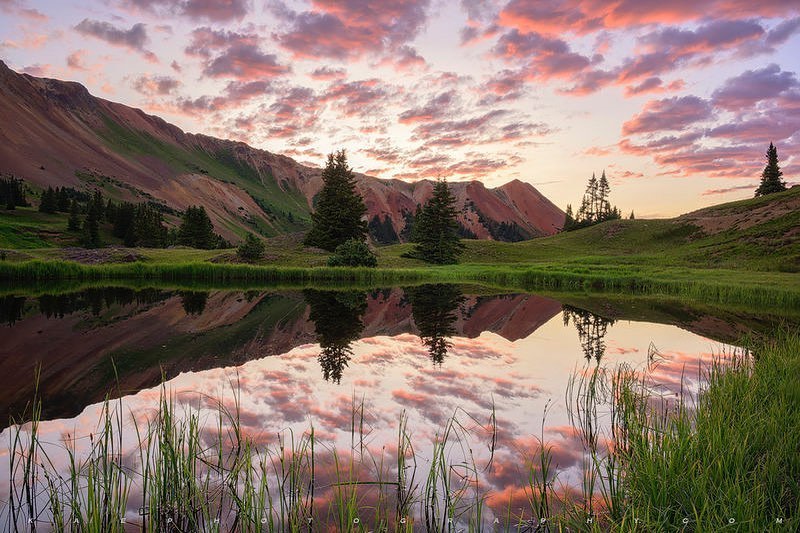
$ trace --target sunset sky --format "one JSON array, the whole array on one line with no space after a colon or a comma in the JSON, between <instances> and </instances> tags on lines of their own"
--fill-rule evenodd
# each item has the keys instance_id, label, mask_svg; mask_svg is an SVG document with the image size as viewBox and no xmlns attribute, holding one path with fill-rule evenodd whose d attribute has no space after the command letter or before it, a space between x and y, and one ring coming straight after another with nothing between
<instances>
[{"instance_id":1,"label":"sunset sky","mask_svg":"<svg viewBox=\"0 0 800 533\"><path fill-rule=\"evenodd\" d=\"M235 139L320 167L327 152L346 147L354 170L384 178L418 179L442 176L452 180L480 179L492 187L516 178L531 183L558 205L578 204L588 177L605 169L612 183L612 203L639 216L670 216L704 205L752 196L765 162L764 153L771 140L777 145L785 180L800 184L800 77L800 0L541 0L401 0L109 0L75 1L0 0L0 56L11 68L34 75L80 81L95 95L156 113L188 131Z\"/></svg>"}]
</instances>

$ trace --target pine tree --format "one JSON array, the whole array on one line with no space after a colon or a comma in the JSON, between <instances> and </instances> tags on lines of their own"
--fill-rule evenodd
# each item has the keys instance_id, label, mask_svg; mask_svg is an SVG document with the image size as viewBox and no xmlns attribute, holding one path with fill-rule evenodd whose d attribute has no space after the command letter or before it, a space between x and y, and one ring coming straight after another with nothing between
<instances>
[{"instance_id":1,"label":"pine tree","mask_svg":"<svg viewBox=\"0 0 800 533\"><path fill-rule=\"evenodd\" d=\"M101 242L99 232L99 216L97 206L94 202L90 202L87 214L83 224L83 245L87 248L97 248L101 246Z\"/></svg>"},{"instance_id":2,"label":"pine tree","mask_svg":"<svg viewBox=\"0 0 800 533\"><path fill-rule=\"evenodd\" d=\"M434 186L432 197L427 201L415 223L415 230L417 237L417 244L413 252L413 256L428 262L439 264L451 264L457 262L457 257L463 250L464 245L460 241L458 234L457 210L455 206L455 200L450 191L446 181L440 179Z\"/></svg>"},{"instance_id":3,"label":"pine tree","mask_svg":"<svg viewBox=\"0 0 800 533\"><path fill-rule=\"evenodd\" d=\"M42 192L39 210L41 212L52 214L57 211L58 203L57 193L52 187L48 187L47 189Z\"/></svg>"},{"instance_id":4,"label":"pine tree","mask_svg":"<svg viewBox=\"0 0 800 533\"><path fill-rule=\"evenodd\" d=\"M71 202L69 211L70 215L68 221L68 231L76 231L80 230L81 225L79 216L80 210L77 202L74 198Z\"/></svg>"},{"instance_id":5,"label":"pine tree","mask_svg":"<svg viewBox=\"0 0 800 533\"><path fill-rule=\"evenodd\" d=\"M132 228L133 237L131 246L138 246L155 248L164 247L167 240L167 229L163 223L163 216L161 212L146 203L141 203L136 206Z\"/></svg>"},{"instance_id":6,"label":"pine tree","mask_svg":"<svg viewBox=\"0 0 800 533\"><path fill-rule=\"evenodd\" d=\"M597 203L596 220L599 222L611 218L612 214L612 210L608 198L610 191L610 187L604 169L597 184L596 194L597 198Z\"/></svg>"},{"instance_id":7,"label":"pine tree","mask_svg":"<svg viewBox=\"0 0 800 533\"><path fill-rule=\"evenodd\" d=\"M766 154L768 162L762 173L761 181L759 186L755 192L756 197L774 193L781 192L786 190L786 184L781 180L782 172L778 164L778 158L777 149L771 142Z\"/></svg>"},{"instance_id":8,"label":"pine tree","mask_svg":"<svg viewBox=\"0 0 800 533\"><path fill-rule=\"evenodd\" d=\"M574 227L575 221L571 204L568 204L566 208L564 224L563 223L562 231L569 231Z\"/></svg>"},{"instance_id":9,"label":"pine tree","mask_svg":"<svg viewBox=\"0 0 800 533\"><path fill-rule=\"evenodd\" d=\"M329 155L326 166L322 174L324 185L317 198L316 208L312 216L312 227L304 239L304 245L314 246L333 252L337 246L351 239L365 240L368 224L362 219L367 211L363 199L356 189L355 178L351 168L349 168L344 149Z\"/></svg>"},{"instance_id":10,"label":"pine tree","mask_svg":"<svg viewBox=\"0 0 800 533\"><path fill-rule=\"evenodd\" d=\"M66 187L56 188L57 202L57 210L60 212L68 212L70 208L70 199L69 194Z\"/></svg>"},{"instance_id":11,"label":"pine tree","mask_svg":"<svg viewBox=\"0 0 800 533\"><path fill-rule=\"evenodd\" d=\"M635 218L634 212L633 209L630 213L629 218L629 220L634 220Z\"/></svg>"},{"instance_id":12,"label":"pine tree","mask_svg":"<svg viewBox=\"0 0 800 533\"><path fill-rule=\"evenodd\" d=\"M103 196L100 190L95 189L91 202L90 211L93 207L97 215L98 222L104 218L105 214L105 204Z\"/></svg>"},{"instance_id":13,"label":"pine tree","mask_svg":"<svg viewBox=\"0 0 800 533\"><path fill-rule=\"evenodd\" d=\"M219 237L213 231L213 225L203 206L189 206L184 214L181 225L178 232L178 243L187 246L204 249L211 249L216 247L219 241Z\"/></svg>"}]
</instances>

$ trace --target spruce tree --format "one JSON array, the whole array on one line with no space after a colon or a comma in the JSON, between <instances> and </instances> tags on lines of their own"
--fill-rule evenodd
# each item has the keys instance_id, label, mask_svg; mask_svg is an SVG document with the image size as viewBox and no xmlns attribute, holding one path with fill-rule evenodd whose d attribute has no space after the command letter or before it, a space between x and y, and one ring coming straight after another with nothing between
<instances>
[{"instance_id":1,"label":"spruce tree","mask_svg":"<svg viewBox=\"0 0 800 533\"><path fill-rule=\"evenodd\" d=\"M609 183L604 170L603 169L601 176L597 184L597 203L596 220L599 222L612 218L612 210L608 199L610 191Z\"/></svg>"},{"instance_id":2,"label":"spruce tree","mask_svg":"<svg viewBox=\"0 0 800 533\"><path fill-rule=\"evenodd\" d=\"M76 231L80 230L81 225L79 216L80 210L77 201L73 199L70 206L69 213L70 215L68 221L68 231Z\"/></svg>"},{"instance_id":3,"label":"spruce tree","mask_svg":"<svg viewBox=\"0 0 800 533\"><path fill-rule=\"evenodd\" d=\"M56 191L52 187L48 187L47 189L42 192L39 210L41 212L52 214L56 212L58 207L58 200Z\"/></svg>"},{"instance_id":4,"label":"spruce tree","mask_svg":"<svg viewBox=\"0 0 800 533\"><path fill-rule=\"evenodd\" d=\"M219 240L218 236L213 231L213 225L203 206L189 206L183 216L182 222L178 232L178 243L187 246L204 249L211 249L216 247Z\"/></svg>"},{"instance_id":5,"label":"spruce tree","mask_svg":"<svg viewBox=\"0 0 800 533\"><path fill-rule=\"evenodd\" d=\"M83 225L83 245L87 248L96 248L100 247L101 243L99 232L99 215L96 204L94 202L90 202L87 215Z\"/></svg>"},{"instance_id":6,"label":"spruce tree","mask_svg":"<svg viewBox=\"0 0 800 533\"><path fill-rule=\"evenodd\" d=\"M575 221L571 204L568 204L566 209L565 216L564 225L563 223L562 231L570 231L574 227Z\"/></svg>"},{"instance_id":7,"label":"spruce tree","mask_svg":"<svg viewBox=\"0 0 800 533\"><path fill-rule=\"evenodd\" d=\"M362 219L367 211L363 199L356 189L355 177L347 162L345 151L341 150L333 154L329 154L326 166L322 174L324 185L317 197L316 209L312 216L312 226L304 240L305 245L318 247L328 251L334 251L336 247L351 239L364 240L367 232L367 223Z\"/></svg>"},{"instance_id":8,"label":"spruce tree","mask_svg":"<svg viewBox=\"0 0 800 533\"><path fill-rule=\"evenodd\" d=\"M766 154L766 156L768 162L762 173L761 181L759 186L755 192L756 197L774 193L781 192L786 190L786 184L781 180L782 172L778 164L778 158L777 149L771 142Z\"/></svg>"},{"instance_id":9,"label":"spruce tree","mask_svg":"<svg viewBox=\"0 0 800 533\"><path fill-rule=\"evenodd\" d=\"M463 246L458 236L457 210L455 206L455 199L452 195L445 180L439 180L434 186L432 197L427 201L415 223L415 230L417 241L413 256L428 262L438 264L449 264L456 263L458 255L463 251Z\"/></svg>"}]
</instances>

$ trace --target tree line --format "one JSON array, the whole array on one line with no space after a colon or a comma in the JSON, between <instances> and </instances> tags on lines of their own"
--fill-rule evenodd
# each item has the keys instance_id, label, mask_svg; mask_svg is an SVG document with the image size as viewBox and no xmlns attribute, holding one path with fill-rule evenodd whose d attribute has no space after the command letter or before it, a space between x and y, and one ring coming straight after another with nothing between
<instances>
[{"instance_id":1,"label":"tree line","mask_svg":"<svg viewBox=\"0 0 800 533\"><path fill-rule=\"evenodd\" d=\"M563 227L563 231L571 231L601 223L610 220L616 220L621 218L620 210L616 206L612 206L609 200L610 186L604 169L599 180L594 173L589 180L577 213L573 213L571 204L567 205ZM630 217L633 218L633 212Z\"/></svg>"},{"instance_id":2,"label":"tree line","mask_svg":"<svg viewBox=\"0 0 800 533\"><path fill-rule=\"evenodd\" d=\"M366 243L367 234L371 229L387 240L395 240L397 236L387 216L382 220L376 216L368 223L365 219L367 208L356 186L355 176L347 161L345 150L340 150L329 155L322 174L323 186L316 198L315 211L311 214L312 226L304 238L304 245L317 247L333 253L328 262L329 266L377 266L377 259ZM455 263L463 248L459 238L459 227L454 199L445 180L440 180L435 184L432 196L423 206L419 206L413 221L412 240L415 244L414 248L408 255L431 263L442 264Z\"/></svg>"}]
</instances>

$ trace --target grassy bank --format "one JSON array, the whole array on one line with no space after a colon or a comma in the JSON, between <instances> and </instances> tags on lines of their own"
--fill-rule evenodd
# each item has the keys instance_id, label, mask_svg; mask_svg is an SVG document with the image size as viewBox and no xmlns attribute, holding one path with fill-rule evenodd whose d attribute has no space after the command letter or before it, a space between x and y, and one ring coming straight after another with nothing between
<instances>
[{"instance_id":1,"label":"grassy bank","mask_svg":"<svg viewBox=\"0 0 800 533\"><path fill-rule=\"evenodd\" d=\"M383 287L417 283L473 283L525 290L587 291L667 296L718 304L745 304L755 306L800 308L800 290L794 274L725 270L710 270L679 268L660 268L625 265L602 267L573 266L557 264L541 264L529 266L492 266L460 265L443 267L403 268L312 268L207 263L186 263L180 264L136 262L132 263L89 265L64 261L0 262L0 280L16 284L45 282L57 280L98 281L129 280L179 281L201 281L213 284L232 283L238 285L266 283L289 285L347 285Z\"/></svg>"},{"instance_id":2,"label":"grassy bank","mask_svg":"<svg viewBox=\"0 0 800 533\"><path fill-rule=\"evenodd\" d=\"M421 443L402 415L397 422L397 450L370 451L364 439L364 405L354 399L350 429L351 444L342 450L317 438L313 427L300 436L287 431L265 441L242 432L237 386L232 399L203 398L204 413L194 406L184 411L164 388L155 411L144 418L123 415L123 404L107 403L89 444L78 450L76 436L67 436L62 444L43 441L38 420L9 429L10 498L0 511L7 530L26 530L30 516L40 525L66 531L76 523L82 531L122 531L127 523L150 530L259 531L303 531L326 526L341 531L413 531L415 527L439 531L532 530L545 519L552 531L795 531L800 519L800 454L800 391L795 378L800 370L800 332L795 331L751 344L752 354L740 351L711 368L699 398L661 394L646 372L625 367L577 373L566 399L575 409L574 424L586 446L583 489L564 490L550 445L542 441L533 449L520 451L519 493L506 503L488 490L485 477L494 459L475 460L471 451L476 445L493 447L501 428L491 412L484 423L458 411L438 428L432 443ZM427 445L432 445L430 458L418 454Z\"/></svg>"},{"instance_id":3,"label":"grassy bank","mask_svg":"<svg viewBox=\"0 0 800 533\"><path fill-rule=\"evenodd\" d=\"M620 374L619 427L617 447L622 495L615 513L619 524L636 525L644 531L705 531L729 529L739 531L791 531L800 527L800 394L800 333L780 332L775 338L753 344L753 357L738 356L729 364L713 366L708 379L708 386L693 407L681 401L665 410L667 400L648 392L647 384L628 374Z\"/></svg>"}]
</instances>

